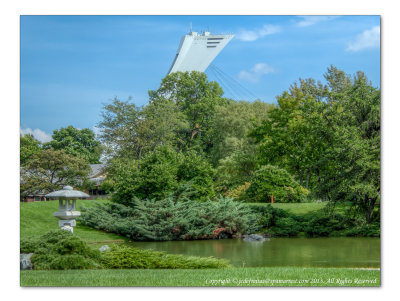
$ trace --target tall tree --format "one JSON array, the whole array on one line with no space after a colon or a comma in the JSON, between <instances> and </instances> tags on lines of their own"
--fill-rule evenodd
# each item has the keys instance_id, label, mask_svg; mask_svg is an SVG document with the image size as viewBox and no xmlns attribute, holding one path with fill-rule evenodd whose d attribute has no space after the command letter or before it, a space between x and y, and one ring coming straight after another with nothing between
<instances>
[{"instance_id":1,"label":"tall tree","mask_svg":"<svg viewBox=\"0 0 400 301\"><path fill-rule=\"evenodd\" d=\"M255 129L252 134L259 143L259 156L262 164L273 164L283 167L298 177L300 184L311 188L315 196L328 200L333 203L347 201L353 204L353 208L359 211L368 223L372 221L375 206L380 200L380 91L373 87L362 72L358 72L352 79L342 71L332 66L325 75L328 85L324 86L317 84L312 80L300 81L300 85L293 85L289 91L282 94L278 99L278 107L272 110L263 124Z\"/></svg>"},{"instance_id":2,"label":"tall tree","mask_svg":"<svg viewBox=\"0 0 400 301\"><path fill-rule=\"evenodd\" d=\"M102 114L103 119L98 125L102 132L100 138L105 145L109 156L113 158L119 157L128 158L139 160L149 152L154 151L158 146L167 145L178 148L183 142L185 129L189 126L184 115L179 109L175 103L167 99L160 98L151 102L142 108L136 106L135 104L128 101L124 102L114 99L112 103L104 106Z\"/></svg>"},{"instance_id":3,"label":"tall tree","mask_svg":"<svg viewBox=\"0 0 400 301\"><path fill-rule=\"evenodd\" d=\"M22 196L37 192L49 193L54 190L61 189L63 185L79 186L83 185L87 178L89 167L88 163L81 157L68 154L63 150L45 149L33 155L31 159L26 166L21 169L21 181L20 190Z\"/></svg>"},{"instance_id":4,"label":"tall tree","mask_svg":"<svg viewBox=\"0 0 400 301\"><path fill-rule=\"evenodd\" d=\"M211 122L212 132L212 143L211 156L213 164L217 165L220 160L231 155L235 152L244 150L250 145L251 145L254 139L248 136L249 132L255 127L260 125L261 121L267 118L269 110L275 106L259 101L252 102L240 101L231 101L226 104L217 107L213 118Z\"/></svg>"},{"instance_id":5,"label":"tall tree","mask_svg":"<svg viewBox=\"0 0 400 301\"><path fill-rule=\"evenodd\" d=\"M64 150L68 154L76 156L80 156L84 158L88 162L92 164L99 163L100 156L102 151L100 144L95 138L94 132L88 128L80 130L70 125L70 126L58 130L54 130L52 136L53 140L45 144L44 147L45 149L52 148L55 150Z\"/></svg>"},{"instance_id":6,"label":"tall tree","mask_svg":"<svg viewBox=\"0 0 400 301\"><path fill-rule=\"evenodd\" d=\"M150 102L155 102L161 99L168 99L172 101L176 104L180 111L184 113L189 126L186 130L184 143L183 147L190 148L195 146L203 150L207 150L211 146L210 127L210 123L217 106L227 101L222 98L223 90L217 83L208 81L205 73L193 71L194 72L176 72L166 76L162 81L160 87L155 91L149 91Z\"/></svg>"},{"instance_id":7,"label":"tall tree","mask_svg":"<svg viewBox=\"0 0 400 301\"><path fill-rule=\"evenodd\" d=\"M141 154L143 146L137 132L138 125L141 119L140 114L141 109L129 100L124 102L114 98L111 104L105 104L101 113L102 120L98 125L101 131L100 138L104 145L106 154L111 157L126 157L137 158Z\"/></svg>"},{"instance_id":8,"label":"tall tree","mask_svg":"<svg viewBox=\"0 0 400 301\"><path fill-rule=\"evenodd\" d=\"M341 90L331 92L330 97L333 100L330 107L325 113L325 125L332 128L330 139L332 147L326 150L326 154L319 164L320 178L324 180L317 186L317 191L320 195L325 194L334 202L347 201L364 217L367 224L373 220L375 207L380 201L380 90L374 88L363 72L358 72L354 77L352 83Z\"/></svg>"},{"instance_id":9,"label":"tall tree","mask_svg":"<svg viewBox=\"0 0 400 301\"><path fill-rule=\"evenodd\" d=\"M41 143L32 136L32 135L27 134L25 135L21 135L20 138L20 164L21 166L25 166L29 161L32 157L35 154L39 153L41 149Z\"/></svg>"}]
</instances>

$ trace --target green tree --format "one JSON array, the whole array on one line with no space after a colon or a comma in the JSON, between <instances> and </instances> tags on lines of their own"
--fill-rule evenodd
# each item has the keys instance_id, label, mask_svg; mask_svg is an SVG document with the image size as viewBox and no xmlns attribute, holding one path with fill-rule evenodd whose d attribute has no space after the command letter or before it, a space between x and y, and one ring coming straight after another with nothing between
<instances>
[{"instance_id":1,"label":"green tree","mask_svg":"<svg viewBox=\"0 0 400 301\"><path fill-rule=\"evenodd\" d=\"M278 106L270 111L267 119L250 134L255 137L259 145L259 154L260 164L271 164L279 166L286 169L292 174L296 176L300 184L308 188L314 169L314 164L321 154L326 146L325 141L318 136L315 131L315 127L319 127L319 122L322 117L321 113L326 103L316 100L313 96L304 94L305 87L295 85L291 87L289 92L285 92L277 98ZM304 81L304 83L310 84L310 81Z\"/></svg>"},{"instance_id":2,"label":"green tree","mask_svg":"<svg viewBox=\"0 0 400 301\"><path fill-rule=\"evenodd\" d=\"M173 101L161 98L151 100L143 109L128 101L124 102L114 99L112 103L104 106L102 113L102 121L98 125L102 132L100 136L101 141L105 144L108 156L112 158L127 158L139 160L148 153L154 151L158 146L167 145L177 148L182 145L184 137L185 130L188 126L185 116Z\"/></svg>"},{"instance_id":3,"label":"green tree","mask_svg":"<svg viewBox=\"0 0 400 301\"><path fill-rule=\"evenodd\" d=\"M190 186L190 189L194 190L194 193L192 195L194 199L199 200L205 200L214 196L213 179L215 172L211 165L205 157L200 155L196 152L192 151L188 151L183 157L182 162L179 166L178 171L178 181L181 187L185 186Z\"/></svg>"},{"instance_id":4,"label":"green tree","mask_svg":"<svg viewBox=\"0 0 400 301\"><path fill-rule=\"evenodd\" d=\"M136 158L140 157L143 146L143 142L139 138L136 130L140 121L140 110L142 110L129 100L124 102L114 98L111 104L105 104L101 113L102 120L98 125L101 131L100 138L105 149L106 155L112 158L117 157Z\"/></svg>"},{"instance_id":5,"label":"green tree","mask_svg":"<svg viewBox=\"0 0 400 301\"><path fill-rule=\"evenodd\" d=\"M64 185L68 185L80 187L85 183L90 168L86 160L81 157L68 154L63 150L44 149L33 155L31 159L26 166L21 169L21 182L20 189L22 197L32 193L39 192L48 193L55 190L61 189Z\"/></svg>"},{"instance_id":6,"label":"green tree","mask_svg":"<svg viewBox=\"0 0 400 301\"><path fill-rule=\"evenodd\" d=\"M278 99L278 107L270 112L268 118L258 127L253 130L252 134L259 144L259 156L261 164L273 164L286 169L292 174L296 175L300 183L310 188L316 197L330 201L332 205L341 202L349 202L352 206L353 212L357 212L364 217L365 222L370 223L375 218L374 211L380 200L380 90L373 87L363 72L359 72L352 78L336 68L331 66L325 75L327 86L316 84L314 80L300 80L300 85L294 84L288 92L284 92Z\"/></svg>"},{"instance_id":7,"label":"green tree","mask_svg":"<svg viewBox=\"0 0 400 301\"><path fill-rule=\"evenodd\" d=\"M205 73L193 71L192 72L176 72L166 76L162 81L160 87L155 91L149 91L150 101L155 103L160 99L168 99L174 102L181 112L185 114L189 126L185 131L184 143L181 148L189 148L196 147L206 151L211 145L210 123L217 106L226 102L226 100L222 98L223 90L216 82L209 82Z\"/></svg>"},{"instance_id":8,"label":"green tree","mask_svg":"<svg viewBox=\"0 0 400 301\"><path fill-rule=\"evenodd\" d=\"M143 157L139 162L123 158L114 160L111 168L108 169L112 172L108 175L114 180L114 193L112 197L114 202L125 204L130 204L135 197L142 199L160 199L165 197L174 190L178 188L178 181L177 174L179 166L181 162L181 155L168 146L161 146L156 148L154 152L150 152Z\"/></svg>"},{"instance_id":9,"label":"green tree","mask_svg":"<svg viewBox=\"0 0 400 301\"><path fill-rule=\"evenodd\" d=\"M181 149L184 142L186 129L190 126L184 113L180 111L178 106L170 99L158 98L159 99L154 99L147 105L143 109L141 113L142 118L138 130L142 138L146 143L146 152L155 150L159 146L168 145L176 149Z\"/></svg>"},{"instance_id":10,"label":"green tree","mask_svg":"<svg viewBox=\"0 0 400 301\"><path fill-rule=\"evenodd\" d=\"M68 154L76 156L81 156L90 163L93 164L99 163L100 156L102 151L100 144L100 142L96 140L93 131L87 128L81 130L77 129L70 125L70 126L58 130L54 130L52 136L53 140L45 144L43 148L52 148L55 150L64 150Z\"/></svg>"},{"instance_id":11,"label":"green tree","mask_svg":"<svg viewBox=\"0 0 400 301\"><path fill-rule=\"evenodd\" d=\"M366 223L372 222L374 218L374 209L380 202L380 90L374 88L363 72L358 72L352 81L350 86L346 85L342 90L332 90L329 96L332 101L324 116L325 126L332 129L328 137L331 147L327 149L324 156L318 163L320 181L315 190L319 195L323 195L334 203L346 201L351 203L353 209L364 217Z\"/></svg>"},{"instance_id":12,"label":"green tree","mask_svg":"<svg viewBox=\"0 0 400 301\"><path fill-rule=\"evenodd\" d=\"M28 135L21 135L20 138L20 166L25 166L29 161L32 157L35 154L39 153L41 149L41 143L37 140L31 135L27 134Z\"/></svg>"},{"instance_id":13,"label":"green tree","mask_svg":"<svg viewBox=\"0 0 400 301\"><path fill-rule=\"evenodd\" d=\"M199 155L194 151L190 151L185 154L178 152L168 145L156 147L155 152L150 152L143 157L140 162L123 158L118 158L114 159L108 168L108 178L114 183L113 187L114 193L112 198L115 202L129 205L135 198L144 199L152 199L159 200L168 196L173 195L178 196L187 193L195 200L205 200L214 196L213 183L213 179L214 171L210 163L203 157Z\"/></svg>"},{"instance_id":14,"label":"green tree","mask_svg":"<svg viewBox=\"0 0 400 301\"><path fill-rule=\"evenodd\" d=\"M261 121L267 118L268 112L275 106L259 101L252 102L238 101L239 102L231 101L226 104L217 107L211 124L212 130L212 140L211 159L215 167L218 164L219 160L229 156L238 151L243 151L249 145L254 144L254 139L248 136L249 132L261 123Z\"/></svg>"},{"instance_id":15,"label":"green tree","mask_svg":"<svg viewBox=\"0 0 400 301\"><path fill-rule=\"evenodd\" d=\"M272 194L275 201L278 202L288 203L293 202L300 202L309 193L308 190L299 185L286 170L270 165L265 165L256 171L249 188L247 189L246 194L250 201L261 202L269 202L271 199Z\"/></svg>"}]
</instances>

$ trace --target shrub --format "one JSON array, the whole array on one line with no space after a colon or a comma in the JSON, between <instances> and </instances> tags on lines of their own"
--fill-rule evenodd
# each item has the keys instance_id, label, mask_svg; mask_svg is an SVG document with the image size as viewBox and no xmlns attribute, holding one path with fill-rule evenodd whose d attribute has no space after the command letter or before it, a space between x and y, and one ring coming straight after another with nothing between
<instances>
[{"instance_id":1,"label":"shrub","mask_svg":"<svg viewBox=\"0 0 400 301\"><path fill-rule=\"evenodd\" d=\"M288 237L297 236L303 233L309 237L345 236L380 237L379 221L368 225L364 224L358 224L357 218L352 217L337 213L330 213L323 210L312 212L299 216L284 210L276 208L270 205L254 204L248 204L249 208L258 215L257 225L265 233L271 236L278 237Z\"/></svg>"},{"instance_id":2,"label":"shrub","mask_svg":"<svg viewBox=\"0 0 400 301\"><path fill-rule=\"evenodd\" d=\"M79 238L68 231L60 230L53 230L37 238L29 238L21 240L21 253L34 253L31 258L34 269L39 269L43 270L48 269L86 269L99 267L98 261L100 257L99 251L91 249L86 243Z\"/></svg>"},{"instance_id":3,"label":"shrub","mask_svg":"<svg viewBox=\"0 0 400 301\"><path fill-rule=\"evenodd\" d=\"M246 190L250 187L250 182L245 182L244 184L237 187L233 189L226 192L225 195L226 196L231 197L237 199L242 199L242 198L245 194Z\"/></svg>"},{"instance_id":4,"label":"shrub","mask_svg":"<svg viewBox=\"0 0 400 301\"><path fill-rule=\"evenodd\" d=\"M295 202L299 202L304 199L309 192L298 184L286 170L270 165L265 165L256 171L249 187L246 192L246 196L249 198L248 201L261 202L265 202L270 200L272 194L275 201L284 203Z\"/></svg>"},{"instance_id":5,"label":"shrub","mask_svg":"<svg viewBox=\"0 0 400 301\"><path fill-rule=\"evenodd\" d=\"M378 223L372 223L370 224L364 225L360 227L354 227L350 229L349 229L344 232L345 236L349 236L366 237L379 237L380 235L380 224Z\"/></svg>"},{"instance_id":6,"label":"shrub","mask_svg":"<svg viewBox=\"0 0 400 301\"><path fill-rule=\"evenodd\" d=\"M130 269L194 269L217 268L226 268L231 267L228 261L211 257L198 257L167 254L163 252L159 252L150 250L146 250L124 246L113 246L111 250L107 251L102 254L101 262L105 268L114 269L123 269L121 268Z\"/></svg>"},{"instance_id":7,"label":"shrub","mask_svg":"<svg viewBox=\"0 0 400 301\"><path fill-rule=\"evenodd\" d=\"M262 228L265 233L272 236L297 236L302 230L303 225L300 218L293 214L287 211L277 208L272 207L270 204L264 205L250 204L252 205L248 205L252 211L259 214L259 218L257 223L261 229Z\"/></svg>"},{"instance_id":8,"label":"shrub","mask_svg":"<svg viewBox=\"0 0 400 301\"><path fill-rule=\"evenodd\" d=\"M334 213L332 214L328 214L322 211L307 214L303 217L304 223L304 231L308 237L338 236L343 235L341 232L344 230L354 227L354 223L350 219L345 216L341 214Z\"/></svg>"},{"instance_id":9,"label":"shrub","mask_svg":"<svg viewBox=\"0 0 400 301\"><path fill-rule=\"evenodd\" d=\"M210 201L200 202L189 200L176 200L169 198L156 201L152 200L142 200L136 199L132 202L130 207L119 204L96 204L81 215L80 220L83 224L91 227L129 237L135 240L170 240L203 239L237 236L257 230L256 221L258 217L253 213L249 207L230 198L219 197L216 201ZM219 228L225 229L217 235L213 231Z\"/></svg>"}]
</instances>

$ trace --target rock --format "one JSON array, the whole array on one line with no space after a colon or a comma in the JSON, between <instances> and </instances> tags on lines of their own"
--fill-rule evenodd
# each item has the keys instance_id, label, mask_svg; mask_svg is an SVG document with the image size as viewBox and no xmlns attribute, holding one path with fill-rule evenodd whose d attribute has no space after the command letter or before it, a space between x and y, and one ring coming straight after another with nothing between
<instances>
[{"instance_id":1,"label":"rock","mask_svg":"<svg viewBox=\"0 0 400 301\"><path fill-rule=\"evenodd\" d=\"M244 235L243 238L244 241L249 241L251 242L256 241L260 242L269 241L269 238L265 238L264 236L257 234L251 234L249 235Z\"/></svg>"},{"instance_id":2,"label":"rock","mask_svg":"<svg viewBox=\"0 0 400 301\"><path fill-rule=\"evenodd\" d=\"M98 249L100 250L98 251L103 252L109 250L110 250L110 247L108 245L104 245Z\"/></svg>"},{"instance_id":3,"label":"rock","mask_svg":"<svg viewBox=\"0 0 400 301\"><path fill-rule=\"evenodd\" d=\"M32 264L31 259L30 259L33 254L34 253L24 253L20 254L20 270L31 270L32 268Z\"/></svg>"}]
</instances>

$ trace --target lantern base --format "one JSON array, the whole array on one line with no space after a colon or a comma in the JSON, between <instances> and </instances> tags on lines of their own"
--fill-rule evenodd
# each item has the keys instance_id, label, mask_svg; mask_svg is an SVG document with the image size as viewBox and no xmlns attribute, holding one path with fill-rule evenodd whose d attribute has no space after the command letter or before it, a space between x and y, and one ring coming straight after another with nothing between
<instances>
[{"instance_id":1,"label":"lantern base","mask_svg":"<svg viewBox=\"0 0 400 301\"><path fill-rule=\"evenodd\" d=\"M76 226L76 220L74 219L70 219L72 220L59 220L58 223L59 227L69 226L72 227Z\"/></svg>"}]
</instances>

